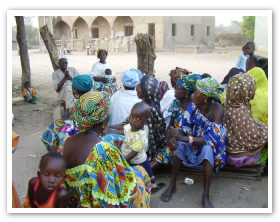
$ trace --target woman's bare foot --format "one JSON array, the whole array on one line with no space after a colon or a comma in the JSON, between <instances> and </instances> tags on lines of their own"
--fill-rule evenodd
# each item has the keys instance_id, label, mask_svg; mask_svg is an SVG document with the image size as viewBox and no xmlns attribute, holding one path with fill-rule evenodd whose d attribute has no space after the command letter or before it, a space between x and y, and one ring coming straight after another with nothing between
<instances>
[{"instance_id":1,"label":"woman's bare foot","mask_svg":"<svg viewBox=\"0 0 280 222\"><path fill-rule=\"evenodd\" d=\"M172 195L172 193L175 193L177 189L175 189L177 188L173 186L169 186L162 194L161 197L161 201L166 202L167 202L171 199Z\"/></svg>"},{"instance_id":2,"label":"woman's bare foot","mask_svg":"<svg viewBox=\"0 0 280 222\"><path fill-rule=\"evenodd\" d=\"M209 200L209 197L205 196L202 195L202 206L205 208L213 208L212 202Z\"/></svg>"}]
</instances>

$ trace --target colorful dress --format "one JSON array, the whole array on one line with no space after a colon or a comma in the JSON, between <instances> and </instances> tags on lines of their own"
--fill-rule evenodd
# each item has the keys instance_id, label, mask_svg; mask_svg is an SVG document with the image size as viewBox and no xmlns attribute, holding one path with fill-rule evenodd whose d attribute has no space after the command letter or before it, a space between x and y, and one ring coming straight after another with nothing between
<instances>
[{"instance_id":1,"label":"colorful dress","mask_svg":"<svg viewBox=\"0 0 280 222\"><path fill-rule=\"evenodd\" d=\"M111 144L106 142L102 142L95 145L84 164L70 169L66 169L66 185L67 189L70 194L70 200L69 207L80 208L150 208L150 203L151 185L149 176L142 166L131 167L126 161L117 148Z\"/></svg>"},{"instance_id":2,"label":"colorful dress","mask_svg":"<svg viewBox=\"0 0 280 222\"><path fill-rule=\"evenodd\" d=\"M225 164L226 158L226 128L222 124L215 122L210 121L200 113L200 107L197 106L196 107L192 101L184 113L184 117L182 121L181 129L185 134L190 135L194 137L202 137L205 139L206 145L191 145L187 143L183 142L178 142L178 146L174 154L180 158L177 154L181 150L186 154L184 159L183 164L187 166L196 168L201 169L203 168L203 159L201 159L200 154L206 155L202 158L211 159L213 159L213 172L215 176L219 171ZM208 149L207 153L203 153L205 152L204 148Z\"/></svg>"},{"instance_id":3,"label":"colorful dress","mask_svg":"<svg viewBox=\"0 0 280 222\"><path fill-rule=\"evenodd\" d=\"M172 113L172 115L174 119L174 128L182 129L181 128L181 126L184 114L184 110L182 108L180 104L180 101L175 99L171 104L169 109L168 112ZM162 164L166 164L171 165L173 160L173 151L167 147L160 150L159 150L157 155L156 158L157 161Z\"/></svg>"},{"instance_id":4,"label":"colorful dress","mask_svg":"<svg viewBox=\"0 0 280 222\"><path fill-rule=\"evenodd\" d=\"M29 102L32 98L35 103L38 99L38 98L37 94L33 88L27 89L25 88L23 92L23 96L26 96L27 98L27 100L25 99L26 102Z\"/></svg>"}]
</instances>

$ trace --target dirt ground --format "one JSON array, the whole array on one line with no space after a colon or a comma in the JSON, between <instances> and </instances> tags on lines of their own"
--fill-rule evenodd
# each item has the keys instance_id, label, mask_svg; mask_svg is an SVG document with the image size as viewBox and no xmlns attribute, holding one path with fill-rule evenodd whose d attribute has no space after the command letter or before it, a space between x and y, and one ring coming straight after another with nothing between
<instances>
[{"instance_id":1,"label":"dirt ground","mask_svg":"<svg viewBox=\"0 0 280 222\"><path fill-rule=\"evenodd\" d=\"M36 176L39 162L41 156L47 152L40 140L40 137L52 121L52 110L50 104L52 101L56 100L57 96L52 84L52 73L53 71L48 53L42 53L38 50L29 50L29 55L32 79L32 87L36 90L39 97L37 104L33 105L20 102L13 104L12 110L15 117L14 122L13 131L20 135L20 139L18 149L12 156L12 178L20 198L22 202L26 194L29 179ZM205 53L197 54L189 54L170 52L156 52L157 57L155 61L156 78L170 82L168 74L170 70L176 67L182 67L198 74L208 73L221 82L230 69L235 65L241 52L241 46L239 47L233 47L209 49ZM268 176L263 176L262 181L258 181L243 179L226 178L217 176L213 178L210 190L210 197L215 208L267 208L270 202L268 197L269 191L269 183ZM160 195L165 188L151 196L151 208L200 208L203 185L202 176L196 175L191 175L181 172L178 178L178 182L177 193L174 194L170 202L166 203L160 201ZM121 85L120 79L123 72L128 69L133 68L137 68L137 57L136 53L109 53L107 60L112 66L118 81ZM96 55L88 55L83 51L73 51L71 55L67 55L69 59L69 66L77 69L80 74L88 74L91 70L92 66L97 60ZM16 51L12 52L12 89L13 97L20 96L21 70L20 57ZM155 174L157 182L163 182L168 186L170 179L170 172L163 171ZM190 186L180 183L186 177L194 178L194 184ZM268 56L267 52L263 51L256 51L255 54L264 56Z\"/></svg>"}]
</instances>

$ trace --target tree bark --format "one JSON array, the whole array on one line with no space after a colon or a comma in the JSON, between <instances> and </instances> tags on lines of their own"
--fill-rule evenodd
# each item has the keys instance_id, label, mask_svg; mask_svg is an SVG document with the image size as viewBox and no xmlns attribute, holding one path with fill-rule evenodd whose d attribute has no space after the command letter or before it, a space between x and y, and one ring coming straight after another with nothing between
<instances>
[{"instance_id":1,"label":"tree bark","mask_svg":"<svg viewBox=\"0 0 280 222\"><path fill-rule=\"evenodd\" d=\"M146 74L150 76L154 76L154 60L158 57L155 55L153 41L151 34L146 34L138 33L135 38L136 45L137 47L138 67L138 68L141 72Z\"/></svg>"},{"instance_id":2,"label":"tree bark","mask_svg":"<svg viewBox=\"0 0 280 222\"><path fill-rule=\"evenodd\" d=\"M47 25L40 27L40 34L43 40L48 51L49 55L54 71L60 68L58 64L59 58L57 46L56 47L55 41L52 34L50 33Z\"/></svg>"},{"instance_id":3,"label":"tree bark","mask_svg":"<svg viewBox=\"0 0 280 222\"><path fill-rule=\"evenodd\" d=\"M25 87L25 82L27 81L31 82L31 74L29 58L27 45L25 29L24 18L23 16L15 16L15 18L17 26L17 39L19 47L19 53L21 61L22 72L21 85L21 89L22 93Z\"/></svg>"}]
</instances>

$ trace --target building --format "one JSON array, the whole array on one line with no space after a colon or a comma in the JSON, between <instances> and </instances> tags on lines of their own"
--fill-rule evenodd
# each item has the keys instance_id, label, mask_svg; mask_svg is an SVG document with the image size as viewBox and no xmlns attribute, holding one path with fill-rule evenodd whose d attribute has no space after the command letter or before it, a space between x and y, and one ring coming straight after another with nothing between
<instances>
[{"instance_id":1,"label":"building","mask_svg":"<svg viewBox=\"0 0 280 222\"><path fill-rule=\"evenodd\" d=\"M62 38L65 38L67 44L71 46L72 50L85 50L88 44L94 44L96 48L102 47L107 49L112 52L127 52L136 51L136 47L134 37L138 33L148 33L152 35L155 47L155 51L174 51L176 46L203 45L208 48L214 48L215 34L215 16L39 16L38 19L39 28L47 24L50 31L53 35L58 45ZM45 47L41 38L40 40L40 47L42 51Z\"/></svg>"},{"instance_id":2,"label":"building","mask_svg":"<svg viewBox=\"0 0 280 222\"><path fill-rule=\"evenodd\" d=\"M268 51L268 16L256 16L255 25L255 34L254 36L255 48L260 51Z\"/></svg>"}]
</instances>

